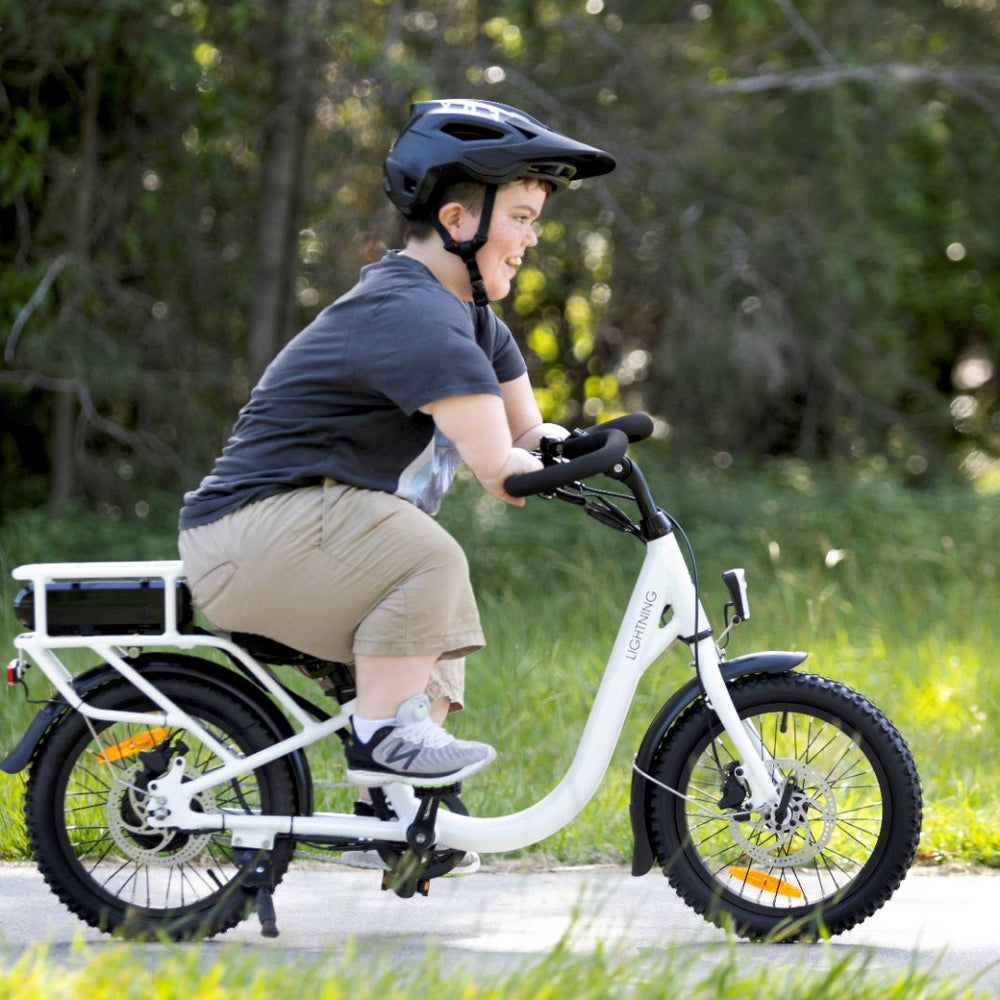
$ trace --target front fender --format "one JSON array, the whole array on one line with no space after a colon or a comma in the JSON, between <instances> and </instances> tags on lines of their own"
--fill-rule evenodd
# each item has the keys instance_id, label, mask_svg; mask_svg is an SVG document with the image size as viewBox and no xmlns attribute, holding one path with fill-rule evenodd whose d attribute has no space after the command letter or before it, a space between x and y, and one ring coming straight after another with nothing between
<instances>
[{"instance_id":1,"label":"front fender","mask_svg":"<svg viewBox=\"0 0 1000 1000\"><path fill-rule=\"evenodd\" d=\"M632 876L645 875L652 866L654 859L651 845L647 805L648 783L639 771L648 773L657 747L673 724L687 708L703 695L698 678L693 678L674 693L661 708L647 730L635 758L631 785L630 814L634 843L632 866ZM723 678L728 682L745 675L756 673L778 673L790 670L802 663L809 654L802 652L780 651L762 651L723 661L720 666Z\"/></svg>"},{"instance_id":2,"label":"front fender","mask_svg":"<svg viewBox=\"0 0 1000 1000\"><path fill-rule=\"evenodd\" d=\"M244 676L222 665L193 656L170 652L151 652L132 659L130 663L154 684L159 676L187 676L234 698L262 717L276 741L290 737L294 733L288 720L264 691ZM10 754L0 762L0 769L9 774L15 774L27 767L44 737L71 709L61 694L45 704ZM288 756L295 776L297 811L299 815L311 815L313 792L311 774L307 759L302 750L296 750ZM102 663L78 675L73 681L73 688L81 698L102 685L114 680L123 680L122 675L109 664Z\"/></svg>"}]
</instances>

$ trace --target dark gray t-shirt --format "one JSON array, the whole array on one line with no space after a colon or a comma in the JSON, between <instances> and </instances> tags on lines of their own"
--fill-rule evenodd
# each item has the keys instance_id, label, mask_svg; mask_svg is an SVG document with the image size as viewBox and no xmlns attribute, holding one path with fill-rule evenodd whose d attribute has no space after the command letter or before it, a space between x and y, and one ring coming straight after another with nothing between
<instances>
[{"instance_id":1,"label":"dark gray t-shirt","mask_svg":"<svg viewBox=\"0 0 1000 1000\"><path fill-rule=\"evenodd\" d=\"M239 415L228 444L199 488L185 495L179 523L182 529L208 523L242 506L289 489L319 484L326 476L352 485L401 495L429 513L435 513L460 461L453 446L418 407L451 396L480 393L501 394L500 385L525 373L526 366L507 326L488 308L478 309L457 299L418 261L389 252L383 259L362 269L359 284L331 305L289 343L270 364Z\"/></svg>"}]
</instances>

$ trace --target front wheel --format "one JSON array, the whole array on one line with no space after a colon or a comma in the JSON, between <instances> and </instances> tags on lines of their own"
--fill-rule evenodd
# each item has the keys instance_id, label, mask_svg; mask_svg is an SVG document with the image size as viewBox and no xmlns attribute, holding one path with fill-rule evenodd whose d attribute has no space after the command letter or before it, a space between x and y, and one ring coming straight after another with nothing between
<instances>
[{"instance_id":1,"label":"front wheel","mask_svg":"<svg viewBox=\"0 0 1000 1000\"><path fill-rule=\"evenodd\" d=\"M781 797L778 808L765 814L748 809L735 748L715 717L700 700L667 732L653 755L646 797L652 847L669 881L686 903L718 926L730 926L743 937L794 940L843 932L873 914L897 889L912 861L920 835L922 808L919 778L906 742L884 715L861 695L838 683L809 674L790 674L745 676L729 686L734 705L769 769Z\"/></svg>"}]
</instances>

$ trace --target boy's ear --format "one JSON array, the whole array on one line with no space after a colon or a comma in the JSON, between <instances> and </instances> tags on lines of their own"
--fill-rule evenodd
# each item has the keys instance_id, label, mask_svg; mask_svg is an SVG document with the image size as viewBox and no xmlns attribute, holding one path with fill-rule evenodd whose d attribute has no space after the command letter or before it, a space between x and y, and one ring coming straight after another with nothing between
<instances>
[{"instance_id":1,"label":"boy's ear","mask_svg":"<svg viewBox=\"0 0 1000 1000\"><path fill-rule=\"evenodd\" d=\"M452 201L441 206L438 211L438 219L454 236L456 232L461 226L465 217L468 213L468 208L460 202Z\"/></svg>"}]
</instances>

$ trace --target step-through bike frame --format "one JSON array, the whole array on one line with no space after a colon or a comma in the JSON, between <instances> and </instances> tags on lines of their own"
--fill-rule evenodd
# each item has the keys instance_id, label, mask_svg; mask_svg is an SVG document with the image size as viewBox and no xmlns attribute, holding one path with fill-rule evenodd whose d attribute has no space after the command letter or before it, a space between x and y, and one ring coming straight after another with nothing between
<instances>
[{"instance_id":1,"label":"step-through bike frame","mask_svg":"<svg viewBox=\"0 0 1000 1000\"><path fill-rule=\"evenodd\" d=\"M231 831L234 847L270 850L277 835L316 841L366 840L403 843L420 804L411 786L395 783L383 789L397 818L381 819L334 812L295 817L192 809L194 797L256 767L313 744L347 726L355 702L346 702L332 718L318 722L300 707L266 667L226 636L187 632L179 629L177 591L184 579L181 561L26 564L13 570L14 579L34 584L36 630L14 638L14 646L36 663L71 708L91 720L184 728L216 753L222 764L196 777L186 778L183 758L175 758L169 772L149 784L148 825L154 828ZM473 817L440 809L435 820L436 843L457 850L487 853L519 849L545 839L570 822L594 795L607 770L641 677L674 640L688 644L707 700L739 753L752 809L767 813L779 803L779 793L762 747L738 716L721 673L722 653L716 643L674 531L647 540L645 555L573 759L564 776L548 794L522 811L494 817ZM235 755L127 661L134 651L162 647L185 651L217 649L236 659L277 702L293 724L295 734L247 757ZM161 633L90 636L49 635L46 584L97 580L162 580L165 624ZM73 689L73 675L58 654L73 649L90 649L161 709L152 714L95 707Z\"/></svg>"}]
</instances>

